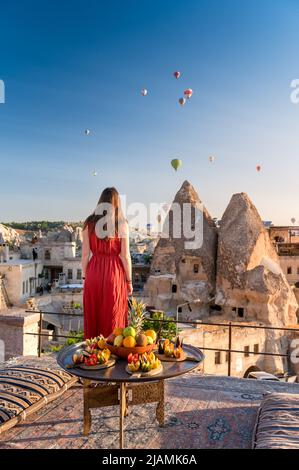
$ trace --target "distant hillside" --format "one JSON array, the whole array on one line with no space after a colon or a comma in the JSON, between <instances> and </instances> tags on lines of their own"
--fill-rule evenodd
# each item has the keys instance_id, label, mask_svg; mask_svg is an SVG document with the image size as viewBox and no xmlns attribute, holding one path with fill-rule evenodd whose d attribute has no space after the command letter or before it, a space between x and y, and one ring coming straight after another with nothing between
<instances>
[{"instance_id":1,"label":"distant hillside","mask_svg":"<svg viewBox=\"0 0 299 470\"><path fill-rule=\"evenodd\" d=\"M34 221L22 222L18 222L12 221L14 222L3 222L4 226L12 228L16 230L31 231L37 231L41 230L42 232L47 231L55 230L63 228L66 224L75 228L83 225L82 222L76 222L54 221Z\"/></svg>"}]
</instances>

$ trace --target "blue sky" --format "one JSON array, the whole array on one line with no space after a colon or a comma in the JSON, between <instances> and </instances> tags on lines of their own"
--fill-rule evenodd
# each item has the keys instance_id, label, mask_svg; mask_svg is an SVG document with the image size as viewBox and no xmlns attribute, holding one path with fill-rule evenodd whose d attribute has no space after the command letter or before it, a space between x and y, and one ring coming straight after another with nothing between
<instances>
[{"instance_id":1,"label":"blue sky","mask_svg":"<svg viewBox=\"0 0 299 470\"><path fill-rule=\"evenodd\" d=\"M29 0L5 2L0 0L0 77L6 84L6 104L0 104L0 155L1 169L0 192L0 220L60 219L81 220L92 211L103 187L115 185L129 202L170 202L183 180L187 179L194 185L212 216L220 218L233 193L244 191L251 197L263 218L278 223L290 223L291 216L299 219L298 194L299 154L299 106L290 102L290 82L299 76L298 48L299 40L299 3L295 0L137 0L84 0L42 2ZM194 90L194 95L184 108L180 108L178 100L187 86ZM183 166L176 174L170 166L170 160L176 157L183 159ZM183 75L176 81L171 74L178 69ZM148 89L148 96L142 97L139 90L144 87ZM87 127L93 132L89 137L83 134ZM210 164L207 157L215 155L215 162ZM259 164L263 167L259 174L255 168ZM91 176L94 169L99 173L97 177Z\"/></svg>"}]
</instances>

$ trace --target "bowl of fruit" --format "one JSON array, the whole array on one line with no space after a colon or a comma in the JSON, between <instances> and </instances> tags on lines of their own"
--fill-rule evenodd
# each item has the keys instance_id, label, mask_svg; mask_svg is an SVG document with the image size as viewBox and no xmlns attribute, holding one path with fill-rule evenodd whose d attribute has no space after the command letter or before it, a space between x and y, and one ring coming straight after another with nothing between
<instances>
[{"instance_id":1,"label":"bowl of fruit","mask_svg":"<svg viewBox=\"0 0 299 470\"><path fill-rule=\"evenodd\" d=\"M131 298L131 305L128 314L128 326L125 328L115 328L106 340L106 346L112 353L121 358L126 359L131 354L142 354L151 351L156 348L157 333L153 330L149 330L143 331L143 325L145 318L145 306L142 302L138 302L135 298Z\"/></svg>"},{"instance_id":2,"label":"bowl of fruit","mask_svg":"<svg viewBox=\"0 0 299 470\"><path fill-rule=\"evenodd\" d=\"M150 376L158 374L162 371L163 367L161 362L153 352L147 352L149 353L137 354L130 353L127 359L128 363L127 362L126 370L129 374L133 374L142 377L146 376Z\"/></svg>"},{"instance_id":3,"label":"bowl of fruit","mask_svg":"<svg viewBox=\"0 0 299 470\"><path fill-rule=\"evenodd\" d=\"M115 328L113 332L106 340L106 346L112 353L121 358L126 359L131 354L137 354L139 355L144 353L149 352L156 348L156 332L153 330L141 331L137 333L135 327L129 326L125 328Z\"/></svg>"},{"instance_id":4,"label":"bowl of fruit","mask_svg":"<svg viewBox=\"0 0 299 470\"><path fill-rule=\"evenodd\" d=\"M111 357L111 352L106 346L106 342L103 336L100 336L92 339L87 339L80 349L76 350L72 357L72 367L78 367L82 369L88 370L92 370L101 369L113 366L115 363L115 358Z\"/></svg>"}]
</instances>

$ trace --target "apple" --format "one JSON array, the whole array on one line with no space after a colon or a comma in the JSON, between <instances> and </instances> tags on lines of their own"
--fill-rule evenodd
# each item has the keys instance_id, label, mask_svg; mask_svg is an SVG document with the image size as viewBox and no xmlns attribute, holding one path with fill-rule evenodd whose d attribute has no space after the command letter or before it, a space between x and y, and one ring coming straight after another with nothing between
<instances>
[{"instance_id":1,"label":"apple","mask_svg":"<svg viewBox=\"0 0 299 470\"><path fill-rule=\"evenodd\" d=\"M123 336L125 337L129 336L133 336L135 339L136 333L135 329L131 326L126 327L123 331Z\"/></svg>"}]
</instances>

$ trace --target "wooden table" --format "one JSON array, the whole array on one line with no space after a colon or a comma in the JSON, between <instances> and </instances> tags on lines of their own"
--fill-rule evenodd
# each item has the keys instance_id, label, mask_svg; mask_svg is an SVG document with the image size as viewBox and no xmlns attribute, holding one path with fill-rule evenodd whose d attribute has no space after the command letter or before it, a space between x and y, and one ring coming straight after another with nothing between
<instances>
[{"instance_id":1,"label":"wooden table","mask_svg":"<svg viewBox=\"0 0 299 470\"><path fill-rule=\"evenodd\" d=\"M151 403L157 402L156 413L156 417L160 426L164 426L164 383L165 379L172 378L189 372L197 368L202 362L204 358L203 353L199 349L189 345L184 345L184 351L190 356L198 360L197 362L188 360L180 362L163 362L163 370L158 374L154 376L137 378L128 374L125 369L127 362L119 358L115 365L106 369L94 370L84 370L77 367L70 367L72 364L72 357L75 351L83 347L83 343L63 348L60 352L57 359L58 364L68 372L79 377L83 380L84 414L84 435L88 435L91 427L91 409L116 405L120 405L120 420L119 424L120 448L124 448L124 419L129 411L129 406L133 405Z\"/></svg>"}]
</instances>

